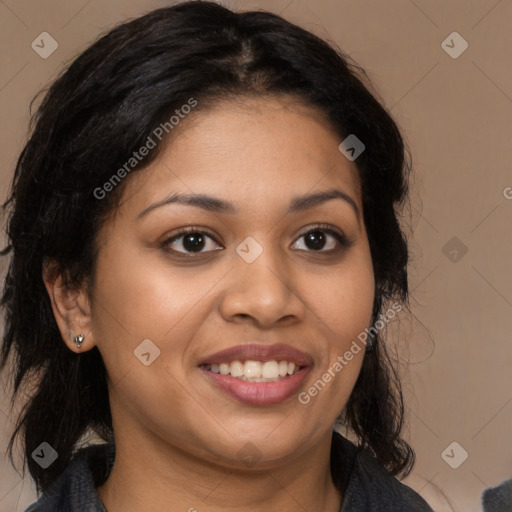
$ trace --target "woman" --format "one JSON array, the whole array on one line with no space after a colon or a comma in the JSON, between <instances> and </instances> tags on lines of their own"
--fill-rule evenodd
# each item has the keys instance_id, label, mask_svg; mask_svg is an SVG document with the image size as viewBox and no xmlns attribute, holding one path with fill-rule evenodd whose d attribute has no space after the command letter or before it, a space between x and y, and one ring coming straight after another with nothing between
<instances>
[{"instance_id":1,"label":"woman","mask_svg":"<svg viewBox=\"0 0 512 512\"><path fill-rule=\"evenodd\" d=\"M28 511L286 510L351 511L430 511L426 501L395 478L409 473L415 460L412 449L401 437L404 408L399 382L382 345L381 331L407 301L407 245L397 219L406 196L408 171L401 134L390 116L364 85L362 70L315 36L277 16L261 12L236 13L211 2L187 2L146 15L114 29L79 56L48 92L36 116L34 131L19 160L7 208L11 208L8 231L11 261L3 295L6 319L2 364L15 353L15 393L25 377L38 379L10 443L23 431L27 465L41 495ZM108 443L81 447L87 433L93 431ZM345 426L353 442L333 430L338 421Z\"/></svg>"}]
</instances>

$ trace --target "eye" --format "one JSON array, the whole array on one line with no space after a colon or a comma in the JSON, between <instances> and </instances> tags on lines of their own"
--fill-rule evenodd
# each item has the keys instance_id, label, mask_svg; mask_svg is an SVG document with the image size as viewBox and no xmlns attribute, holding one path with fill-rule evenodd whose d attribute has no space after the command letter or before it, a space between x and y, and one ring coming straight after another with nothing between
<instances>
[{"instance_id":1,"label":"eye","mask_svg":"<svg viewBox=\"0 0 512 512\"><path fill-rule=\"evenodd\" d=\"M332 253L337 251L341 248L346 248L350 246L350 243L344 234L332 228L328 225L319 225L312 228L300 235L299 240L303 238L305 239L306 250L309 249L313 252L321 252ZM331 242L327 243L330 236ZM325 245L328 245L327 249L325 251ZM304 250L301 247L300 250Z\"/></svg>"},{"instance_id":2,"label":"eye","mask_svg":"<svg viewBox=\"0 0 512 512\"><path fill-rule=\"evenodd\" d=\"M180 230L177 234L162 243L162 248L169 252L175 253L178 257L193 258L195 253L198 254L212 252L219 249L212 248L208 251L208 239L215 242L214 237L201 228L190 226ZM344 234L334 229L328 225L318 225L306 231L300 235L299 240L305 237L305 242L306 248L298 248L309 252L318 252L333 253L343 248L348 248L351 244ZM184 251L177 250L180 246ZM222 248L218 243L218 247ZM331 240L329 244L329 237Z\"/></svg>"},{"instance_id":3,"label":"eye","mask_svg":"<svg viewBox=\"0 0 512 512\"><path fill-rule=\"evenodd\" d=\"M210 251L203 251L201 250L208 246L207 239L214 240L213 236L209 234L200 228L190 226L181 230L174 236L164 241L162 245L165 250L169 250L168 246L180 246L186 250L183 252L171 247L170 251L175 253L180 257L195 257L187 255L191 253L212 252Z\"/></svg>"}]
</instances>

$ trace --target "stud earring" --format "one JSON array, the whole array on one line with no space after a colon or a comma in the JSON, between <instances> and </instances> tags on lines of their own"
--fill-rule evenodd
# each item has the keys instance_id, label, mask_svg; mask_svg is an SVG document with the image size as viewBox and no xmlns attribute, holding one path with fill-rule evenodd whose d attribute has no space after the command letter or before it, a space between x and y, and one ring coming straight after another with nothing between
<instances>
[{"instance_id":1,"label":"stud earring","mask_svg":"<svg viewBox=\"0 0 512 512\"><path fill-rule=\"evenodd\" d=\"M78 344L77 345L78 350L79 349L81 348L81 344L84 339L84 335L82 333L74 338L74 343Z\"/></svg>"}]
</instances>

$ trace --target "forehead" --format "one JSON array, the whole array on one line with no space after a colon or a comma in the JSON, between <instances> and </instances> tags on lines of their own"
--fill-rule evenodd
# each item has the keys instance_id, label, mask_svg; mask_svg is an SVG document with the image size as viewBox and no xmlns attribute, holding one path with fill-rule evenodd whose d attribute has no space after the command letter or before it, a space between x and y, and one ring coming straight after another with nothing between
<instances>
[{"instance_id":1,"label":"forehead","mask_svg":"<svg viewBox=\"0 0 512 512\"><path fill-rule=\"evenodd\" d=\"M246 209L257 209L270 204L276 205L309 191L336 187L351 195L361 209L359 173L355 164L343 156L339 150L340 138L323 114L314 108L302 105L296 99L289 97L272 98L264 97L226 101L204 110L199 109L181 122L177 130L162 149L158 157L145 169L132 175L124 193L134 197L125 206L140 210L152 202L160 200L171 192L192 193L203 193L228 200Z\"/></svg>"}]
</instances>

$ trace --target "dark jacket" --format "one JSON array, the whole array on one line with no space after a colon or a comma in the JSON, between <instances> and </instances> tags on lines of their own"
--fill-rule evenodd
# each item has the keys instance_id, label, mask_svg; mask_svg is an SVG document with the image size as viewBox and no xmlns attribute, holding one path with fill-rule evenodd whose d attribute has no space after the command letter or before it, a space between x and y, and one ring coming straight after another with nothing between
<instances>
[{"instance_id":1,"label":"dark jacket","mask_svg":"<svg viewBox=\"0 0 512 512\"><path fill-rule=\"evenodd\" d=\"M483 512L512 512L512 479L509 480L505 481L499 486L491 488L485 490L482 496Z\"/></svg>"},{"instance_id":2,"label":"dark jacket","mask_svg":"<svg viewBox=\"0 0 512 512\"><path fill-rule=\"evenodd\" d=\"M371 456L337 433L334 433L331 455L331 470L334 481L343 492L344 497L341 512L434 512L424 500L410 488L401 483L389 473ZM107 512L95 489L106 480L112 468L115 457L115 443L111 442L89 446L78 451L65 469L38 500L27 508L25 512Z\"/></svg>"}]
</instances>

